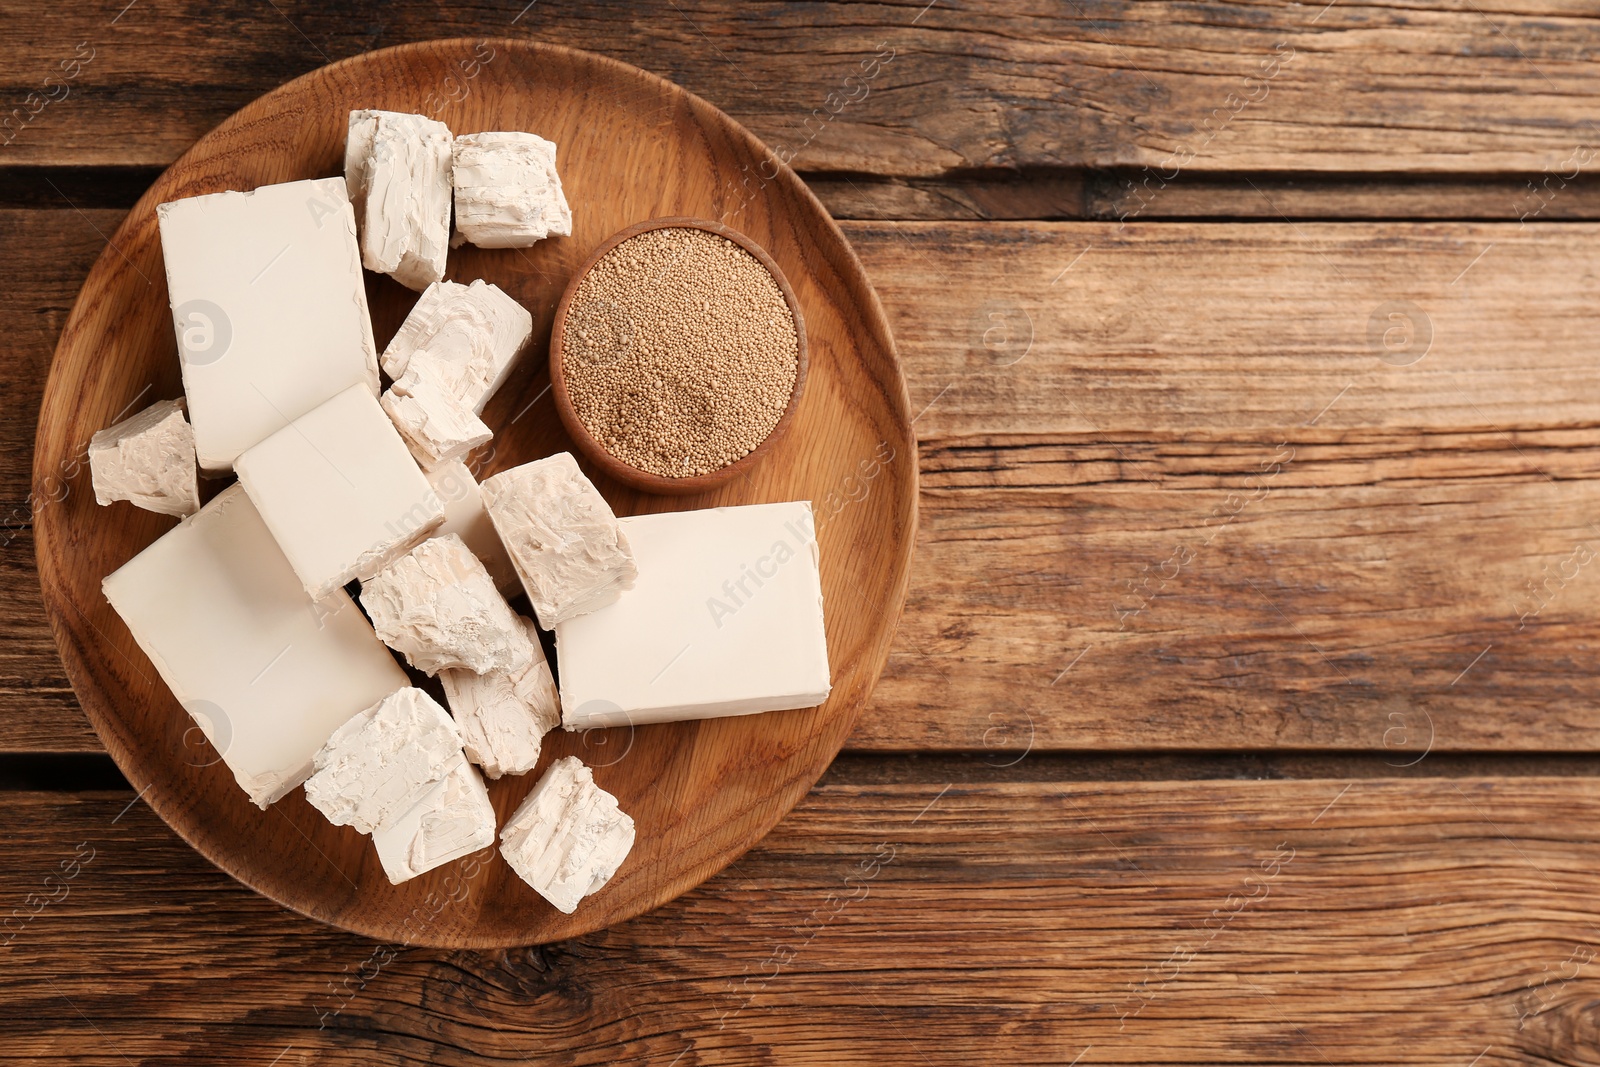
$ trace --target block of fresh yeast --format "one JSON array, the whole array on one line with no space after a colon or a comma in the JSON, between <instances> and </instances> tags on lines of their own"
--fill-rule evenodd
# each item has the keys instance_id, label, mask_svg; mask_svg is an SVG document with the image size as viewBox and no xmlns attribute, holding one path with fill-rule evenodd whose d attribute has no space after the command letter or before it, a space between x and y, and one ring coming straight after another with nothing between
<instances>
[{"instance_id":1,"label":"block of fresh yeast","mask_svg":"<svg viewBox=\"0 0 1600 1067\"><path fill-rule=\"evenodd\" d=\"M425 691L404 686L348 721L335 732L313 758L314 773L305 781L305 798L335 825L350 825L364 834L391 827L428 796L433 786L465 762L459 733L449 715Z\"/></svg>"},{"instance_id":2,"label":"block of fresh yeast","mask_svg":"<svg viewBox=\"0 0 1600 1067\"><path fill-rule=\"evenodd\" d=\"M377 400L362 386L351 386L238 456L237 475L311 597L329 596L353 579L368 580L423 540L446 519L445 509Z\"/></svg>"},{"instance_id":3,"label":"block of fresh yeast","mask_svg":"<svg viewBox=\"0 0 1600 1067\"><path fill-rule=\"evenodd\" d=\"M501 829L501 853L514 872L561 912L572 915L583 898L603 889L623 863L636 840L636 827L631 817L620 809L616 798L594 782L592 771L573 756L556 759Z\"/></svg>"},{"instance_id":4,"label":"block of fresh yeast","mask_svg":"<svg viewBox=\"0 0 1600 1067\"><path fill-rule=\"evenodd\" d=\"M391 883L397 884L494 844L496 829L495 812L482 779L470 764L463 762L430 787L427 793L400 817L373 831L372 838L383 868Z\"/></svg>"},{"instance_id":5,"label":"block of fresh yeast","mask_svg":"<svg viewBox=\"0 0 1600 1067\"><path fill-rule=\"evenodd\" d=\"M563 726L570 730L702 718L811 707L824 702L830 690L818 552L810 502L798 501L637 516L619 520L637 566L636 583L611 604L561 622L555 629Z\"/></svg>"},{"instance_id":6,"label":"block of fresh yeast","mask_svg":"<svg viewBox=\"0 0 1600 1067\"><path fill-rule=\"evenodd\" d=\"M349 114L344 175L358 220L363 260L368 269L391 276L412 289L421 290L444 277L450 232L452 187L452 133L445 124L420 115L361 109Z\"/></svg>"},{"instance_id":7,"label":"block of fresh yeast","mask_svg":"<svg viewBox=\"0 0 1600 1067\"><path fill-rule=\"evenodd\" d=\"M264 808L310 776L314 756L341 725L407 683L405 674L351 599L341 590L319 603L312 602L244 490L235 484L105 579L104 593L168 687L195 720L252 800Z\"/></svg>"},{"instance_id":8,"label":"block of fresh yeast","mask_svg":"<svg viewBox=\"0 0 1600 1067\"><path fill-rule=\"evenodd\" d=\"M248 193L229 191L172 201L158 206L159 229L190 420L200 467L213 472L227 471L240 453L353 384L361 384L376 398L379 386L377 352L371 328L352 209L343 177L267 185Z\"/></svg>"}]
</instances>

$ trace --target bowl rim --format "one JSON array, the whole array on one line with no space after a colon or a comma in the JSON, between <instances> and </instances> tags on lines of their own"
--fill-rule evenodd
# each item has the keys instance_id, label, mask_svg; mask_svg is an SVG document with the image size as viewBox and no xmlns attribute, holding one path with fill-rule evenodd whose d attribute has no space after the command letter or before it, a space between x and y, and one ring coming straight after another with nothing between
<instances>
[{"instance_id":1,"label":"bowl rim","mask_svg":"<svg viewBox=\"0 0 1600 1067\"><path fill-rule=\"evenodd\" d=\"M665 216L635 222L605 238L574 272L555 309L549 345L549 372L554 405L569 436L586 458L610 478L636 489L660 495L684 495L708 491L746 476L787 432L803 395L808 369L808 350L803 313L788 280L770 254L749 236L719 221L690 216ZM624 242L652 230L675 229L698 229L724 237L755 257L775 281L790 312L797 336L797 364L795 380L785 410L764 439L742 458L707 474L676 478L642 470L616 457L590 434L571 401L565 378L563 353L566 314L580 284L599 260Z\"/></svg>"}]
</instances>

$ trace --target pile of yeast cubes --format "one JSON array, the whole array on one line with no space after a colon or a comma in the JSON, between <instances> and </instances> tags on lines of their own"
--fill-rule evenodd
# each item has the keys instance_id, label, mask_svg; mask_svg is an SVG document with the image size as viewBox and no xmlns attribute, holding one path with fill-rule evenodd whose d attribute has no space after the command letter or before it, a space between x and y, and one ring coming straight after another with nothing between
<instances>
[{"instance_id":1,"label":"pile of yeast cubes","mask_svg":"<svg viewBox=\"0 0 1600 1067\"><path fill-rule=\"evenodd\" d=\"M526 132L453 136L443 124L415 115L360 110L351 114L344 176L178 199L157 209L186 396L162 401L94 436L89 455L99 503L126 501L182 521L104 581L104 592L145 654L257 805L265 808L303 783L307 799L332 822L370 835L385 874L395 884L495 843L497 817L482 776L523 775L537 766L545 733L816 706L830 691L815 533L809 501L618 518L567 452L475 480L462 458L492 437L479 415L532 337L531 314L495 285L444 279L451 243L513 248L572 231L551 143ZM613 876L634 843L634 823L576 756L555 760L498 832L507 864L556 908L569 913ZM362 265L422 292L381 358L373 342ZM393 654L439 683L447 709L410 679ZM197 473L238 478L201 507ZM556 672L547 661L539 629L554 632ZM525 594L538 625L507 602Z\"/></svg>"}]
</instances>

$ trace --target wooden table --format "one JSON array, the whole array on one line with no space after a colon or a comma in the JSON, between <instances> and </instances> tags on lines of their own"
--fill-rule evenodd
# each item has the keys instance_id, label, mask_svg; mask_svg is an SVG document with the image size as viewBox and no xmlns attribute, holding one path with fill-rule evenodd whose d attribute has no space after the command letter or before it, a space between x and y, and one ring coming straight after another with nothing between
<instances>
[{"instance_id":1,"label":"wooden table","mask_svg":"<svg viewBox=\"0 0 1600 1067\"><path fill-rule=\"evenodd\" d=\"M7 1062L136 1063L1186 1063L1431 1064L1600 1063L1600 670L1600 362L1597 358L1600 24L1582 3L1388 5L1074 0L1051 4L424 3L170 5L18 3L4 18L9 143L0 152L0 383L0 572L0 916L0 1046ZM83 277L128 206L196 136L259 93L326 62L402 41L460 35L532 37L601 51L679 81L790 153L858 249L892 319L917 417L923 494L918 556L895 653L845 755L764 844L697 891L642 919L578 941L496 954L375 945L298 918L233 883L190 851L122 783L74 702L39 603L29 519L60 492L90 492L87 473L29 489L32 431L53 345Z\"/></svg>"}]
</instances>

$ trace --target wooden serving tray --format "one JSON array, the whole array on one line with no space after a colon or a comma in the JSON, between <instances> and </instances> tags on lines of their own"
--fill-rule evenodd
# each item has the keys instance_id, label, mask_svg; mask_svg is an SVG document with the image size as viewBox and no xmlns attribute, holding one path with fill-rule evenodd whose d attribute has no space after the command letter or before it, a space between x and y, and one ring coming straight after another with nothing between
<instances>
[{"instance_id":1,"label":"wooden serving tray","mask_svg":"<svg viewBox=\"0 0 1600 1067\"><path fill-rule=\"evenodd\" d=\"M748 132L698 97L636 68L575 50L503 40L451 40L389 49L333 64L263 96L204 136L144 194L90 273L59 342L42 405L34 480L82 462L89 438L121 413L182 392L155 217L158 203L203 193L339 174L348 111L373 108L429 114L457 131L532 130L557 142L564 186L574 210L574 233L524 250L454 249L448 277L491 280L532 310L535 342L484 414L497 436L479 477L571 447L551 404L545 350L555 304L573 271L600 241L623 226L662 215L716 218L752 237L782 266L803 311L812 353L806 392L790 431L748 477L698 497L651 497L597 477L597 484L619 514L808 498L816 507L834 691L818 709L547 737L544 761L577 754L637 821L638 843L615 879L569 918L547 904L489 851L395 887L387 882L366 836L330 824L295 792L265 812L255 809L208 747L100 592L100 581L172 526L172 520L80 493L38 513L38 567L51 625L78 697L111 755L151 807L200 852L246 885L304 914L377 939L449 947L505 947L571 937L636 916L699 884L754 844L802 797L837 753L885 663L904 595L916 524L917 470L907 395L881 308L848 242L807 188ZM369 301L381 349L417 296L387 278L367 275ZM543 771L490 784L497 815L503 822Z\"/></svg>"}]
</instances>

